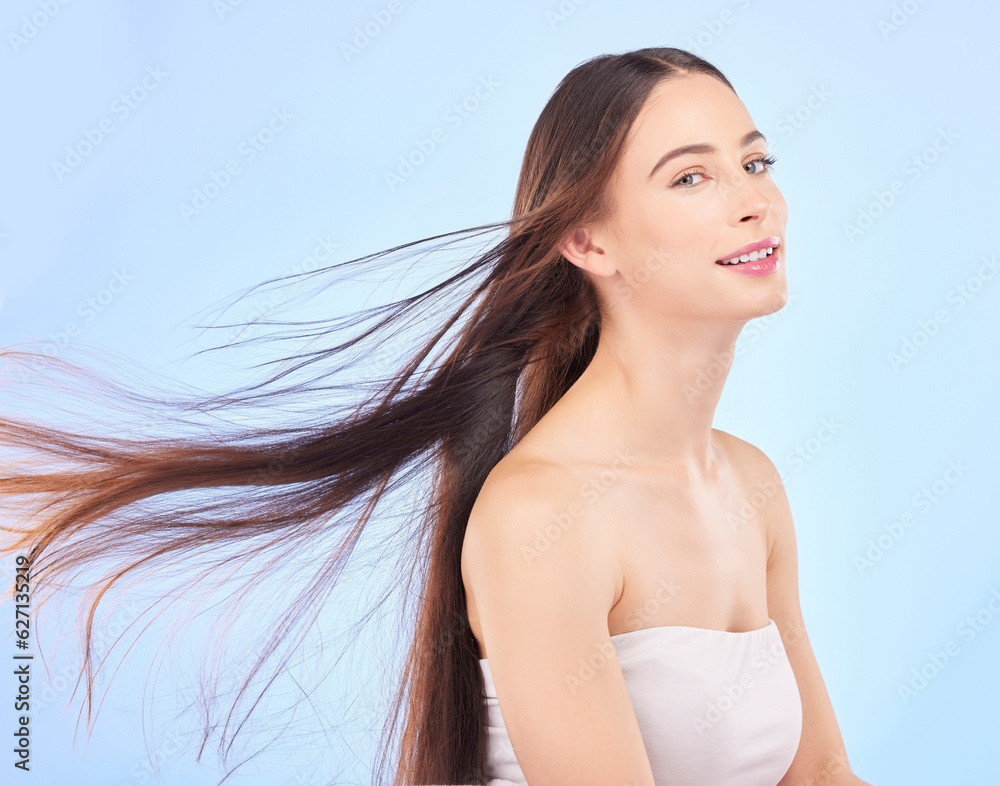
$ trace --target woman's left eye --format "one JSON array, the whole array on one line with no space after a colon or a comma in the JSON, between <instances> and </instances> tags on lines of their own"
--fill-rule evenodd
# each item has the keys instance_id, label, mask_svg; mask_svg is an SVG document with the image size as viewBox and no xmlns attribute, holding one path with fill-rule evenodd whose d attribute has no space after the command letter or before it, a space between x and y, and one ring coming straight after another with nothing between
<instances>
[{"instance_id":1,"label":"woman's left eye","mask_svg":"<svg viewBox=\"0 0 1000 786\"><path fill-rule=\"evenodd\" d=\"M777 161L773 155L766 155L748 162L748 165L753 164L760 164L762 167L752 174L755 174L764 171L769 171Z\"/></svg>"}]
</instances>

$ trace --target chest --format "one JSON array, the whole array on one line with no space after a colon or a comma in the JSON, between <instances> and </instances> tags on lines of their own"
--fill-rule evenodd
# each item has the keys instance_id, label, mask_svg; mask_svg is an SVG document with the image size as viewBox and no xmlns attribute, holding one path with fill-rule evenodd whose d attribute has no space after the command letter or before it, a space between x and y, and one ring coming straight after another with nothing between
<instances>
[{"instance_id":1,"label":"chest","mask_svg":"<svg viewBox=\"0 0 1000 786\"><path fill-rule=\"evenodd\" d=\"M655 483L644 483L640 489L626 489L614 500L616 511L611 548L621 570L620 596L607 616L611 635L650 627L678 625L723 630L751 630L768 624L766 576L767 536L760 504L752 494L748 494L739 479L731 475L707 486L668 479Z\"/></svg>"}]
</instances>

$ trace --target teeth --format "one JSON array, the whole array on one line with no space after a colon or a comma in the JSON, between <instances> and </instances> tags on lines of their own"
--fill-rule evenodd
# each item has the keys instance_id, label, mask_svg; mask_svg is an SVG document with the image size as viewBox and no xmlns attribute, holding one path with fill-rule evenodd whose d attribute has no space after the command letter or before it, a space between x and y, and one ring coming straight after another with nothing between
<instances>
[{"instance_id":1,"label":"teeth","mask_svg":"<svg viewBox=\"0 0 1000 786\"><path fill-rule=\"evenodd\" d=\"M722 260L721 264L736 264L740 262L756 261L772 254L774 250L774 246L766 248L726 260Z\"/></svg>"}]
</instances>

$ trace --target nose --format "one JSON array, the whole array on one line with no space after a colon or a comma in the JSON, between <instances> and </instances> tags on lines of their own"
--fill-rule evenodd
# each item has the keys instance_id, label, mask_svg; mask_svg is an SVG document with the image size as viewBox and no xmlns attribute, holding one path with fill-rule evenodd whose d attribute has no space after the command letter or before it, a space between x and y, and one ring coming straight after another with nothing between
<instances>
[{"instance_id":1,"label":"nose","mask_svg":"<svg viewBox=\"0 0 1000 786\"><path fill-rule=\"evenodd\" d=\"M745 176L732 189L734 223L760 222L766 217L773 204L760 184L753 181L752 176Z\"/></svg>"}]
</instances>

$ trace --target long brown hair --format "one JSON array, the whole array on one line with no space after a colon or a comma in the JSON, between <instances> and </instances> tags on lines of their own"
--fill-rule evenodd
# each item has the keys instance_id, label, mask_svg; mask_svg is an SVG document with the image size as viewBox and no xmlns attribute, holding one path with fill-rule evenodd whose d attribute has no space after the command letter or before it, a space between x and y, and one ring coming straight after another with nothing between
<instances>
[{"instance_id":1,"label":"long brown hair","mask_svg":"<svg viewBox=\"0 0 1000 786\"><path fill-rule=\"evenodd\" d=\"M679 74L703 72L733 87L712 64L676 48L649 48L590 59L566 74L544 107L527 142L511 220L437 236L301 275L329 277L432 241L446 249L458 238L478 238L500 228L504 237L440 284L389 304L356 312L356 318L295 335L326 341L326 347L284 358L285 367L260 384L218 396L149 397L63 361L8 347L1 354L9 363L33 366L51 388L58 371L67 371L85 385L79 401L95 402L100 394L134 432L127 436L93 435L24 417L0 418L0 448L30 456L5 462L0 477L0 503L18 512L20 527L5 525L1 554L27 554L35 597L48 598L69 575L107 560L111 568L92 584L83 636L89 720L94 676L91 650L94 618L103 597L120 583L194 554L202 578L252 564L254 559L299 559L308 546L333 538L305 586L282 608L279 622L240 688L219 736L222 761L268 685L239 719L260 667L277 659L276 673L288 663L281 648L299 640L343 572L381 498L415 476L431 491L419 500L417 522L410 532L398 576L407 586L423 571L414 630L381 742L376 781L384 783L387 757L395 756L393 784L483 784L486 779L486 711L478 651L468 620L459 560L468 516L487 474L568 389L592 360L600 334L602 306L589 279L558 253L559 245L578 224L603 218L613 211L607 187L633 122L656 83ZM341 409L313 401L309 417L290 414L302 393L331 392L330 380L351 364L313 375L316 383L277 383L301 370L395 336L437 303L449 304L450 314L392 376L354 384L365 394ZM220 419L256 403L289 423L224 428ZM143 422L192 428L188 436L141 434ZM214 490L213 498L185 505L161 495ZM330 345L330 336L366 323L372 322L348 340ZM406 709L399 747L390 754L402 706ZM263 576L252 571L239 598ZM214 724L206 720L199 758Z\"/></svg>"}]
</instances>

